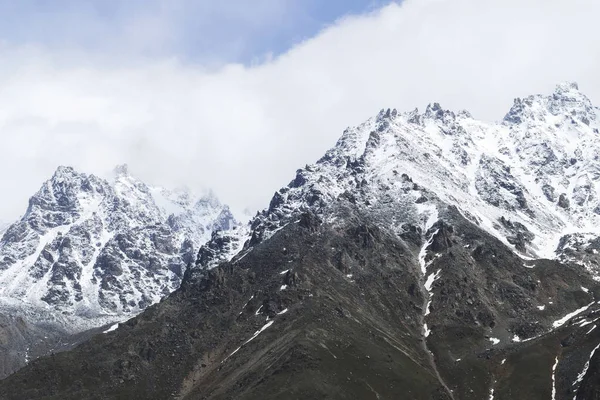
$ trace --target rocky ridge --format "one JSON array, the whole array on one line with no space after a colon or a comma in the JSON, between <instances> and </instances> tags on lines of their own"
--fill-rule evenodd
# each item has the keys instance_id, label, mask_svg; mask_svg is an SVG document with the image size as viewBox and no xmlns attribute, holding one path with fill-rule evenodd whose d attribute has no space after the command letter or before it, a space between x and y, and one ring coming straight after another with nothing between
<instances>
[{"instance_id":1,"label":"rocky ridge","mask_svg":"<svg viewBox=\"0 0 600 400\"><path fill-rule=\"evenodd\" d=\"M550 95L535 95L517 100L502 121L492 124L476 120L466 111L452 112L435 103L428 106L423 114L415 111L403 113L387 109L358 127L347 129L334 147L317 163L298 170L294 180L275 194L269 206L252 220L248 230L240 230L225 242L243 242L245 251L307 210L325 216L328 206L340 199L345 199L360 207L386 216L385 226L400 234L404 231L403 224L410 223L426 230L435 218L440 205L453 205L465 217L517 251L525 259L566 257L564 245L572 237L586 241L578 255L570 254L570 260L584 263L589 270L598 273L598 263L586 253L594 253L587 240L598 236L600 223L600 160L599 111L574 83L563 83ZM198 257L198 264L208 269L223 259L231 259L239 248L235 247L212 257Z\"/></svg>"},{"instance_id":2,"label":"rocky ridge","mask_svg":"<svg viewBox=\"0 0 600 400\"><path fill-rule=\"evenodd\" d=\"M59 167L54 175L30 200L28 209L21 219L7 228L0 242L0 297L5 304L20 303L58 311L67 315L95 318L102 316L133 315L177 288L187 265L193 262L198 247L208 240L213 230L232 230L238 225L227 206L223 206L212 193L196 200L186 190L172 191L146 185L128 173L126 166L117 168L112 182L90 175L79 173L69 167Z\"/></svg>"},{"instance_id":3,"label":"rocky ridge","mask_svg":"<svg viewBox=\"0 0 600 400\"><path fill-rule=\"evenodd\" d=\"M1 326L7 336L5 345L7 370L52 349L64 348L59 342L70 335L132 317L178 288L186 268L193 263L199 247L209 239L212 232L237 229L238 224L226 205L222 205L212 192L199 199L184 189L174 191L147 185L129 174L126 166L119 166L109 180L77 172L71 167L59 167L53 175L30 200L26 212L19 221L5 228L0 240L0 313L6 317Z\"/></svg>"}]
</instances>

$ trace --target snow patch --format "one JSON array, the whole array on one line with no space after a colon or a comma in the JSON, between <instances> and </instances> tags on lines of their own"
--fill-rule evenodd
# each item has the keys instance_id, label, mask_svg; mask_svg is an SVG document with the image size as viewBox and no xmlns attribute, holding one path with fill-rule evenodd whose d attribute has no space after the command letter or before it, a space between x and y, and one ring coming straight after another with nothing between
<instances>
[{"instance_id":1,"label":"snow patch","mask_svg":"<svg viewBox=\"0 0 600 400\"><path fill-rule=\"evenodd\" d=\"M434 275L433 273L428 276L425 283L425 289L429 292L431 292L431 289L434 282L440 277L441 269L439 269Z\"/></svg>"},{"instance_id":2,"label":"snow patch","mask_svg":"<svg viewBox=\"0 0 600 400\"><path fill-rule=\"evenodd\" d=\"M563 325L567 322L572 318L581 313L585 311L591 306L595 303L593 302L573 312L554 322L553 325L554 328L557 328Z\"/></svg>"},{"instance_id":3,"label":"snow patch","mask_svg":"<svg viewBox=\"0 0 600 400\"><path fill-rule=\"evenodd\" d=\"M274 322L274 320L273 320L271 321L270 321L262 327L262 328L255 332L255 334L242 345L245 345L256 338L257 337L263 332L271 326Z\"/></svg>"},{"instance_id":4,"label":"snow patch","mask_svg":"<svg viewBox=\"0 0 600 400\"><path fill-rule=\"evenodd\" d=\"M558 355L555 360L555 362L552 368L552 400L555 400L556 396L556 381L555 376L557 365L558 367L559 360Z\"/></svg>"},{"instance_id":5,"label":"snow patch","mask_svg":"<svg viewBox=\"0 0 600 400\"><path fill-rule=\"evenodd\" d=\"M427 241L425 243L420 250L418 258L419 258L419 263L421 267L421 270L424 276L426 273L426 269L428 265L425 260L426 259L427 251L427 247L429 247L433 241L434 236L440 231L436 230L431 236L431 238Z\"/></svg>"},{"instance_id":6,"label":"snow patch","mask_svg":"<svg viewBox=\"0 0 600 400\"><path fill-rule=\"evenodd\" d=\"M594 325L587 333L586 331L586 335L590 334L597 326L598 325Z\"/></svg>"},{"instance_id":7,"label":"snow patch","mask_svg":"<svg viewBox=\"0 0 600 400\"><path fill-rule=\"evenodd\" d=\"M103 335L104 334L114 331L119 327L119 323L117 323L113 325L107 329L108 330L103 331Z\"/></svg>"}]
</instances>

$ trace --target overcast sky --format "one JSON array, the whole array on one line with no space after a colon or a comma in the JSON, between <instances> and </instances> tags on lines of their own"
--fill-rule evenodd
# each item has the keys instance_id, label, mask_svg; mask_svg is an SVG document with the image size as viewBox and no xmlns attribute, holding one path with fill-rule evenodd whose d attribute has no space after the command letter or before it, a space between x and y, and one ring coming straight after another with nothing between
<instances>
[{"instance_id":1,"label":"overcast sky","mask_svg":"<svg viewBox=\"0 0 600 400\"><path fill-rule=\"evenodd\" d=\"M13 220L25 211L27 200L59 165L71 165L83 171L102 174L118 163L128 163L133 173L152 183L174 186L185 184L196 189L212 187L222 199L236 209L265 207L274 191L291 180L296 169L319 158L333 144L347 126L358 124L384 108L412 109L436 101L451 109L468 109L476 118L500 120L518 96L552 91L556 83L566 80L578 81L580 89L600 105L600 32L596 27L600 4L597 0L407 0L401 3L361 0L220 0L56 0L0 0L0 220Z\"/></svg>"}]
</instances>

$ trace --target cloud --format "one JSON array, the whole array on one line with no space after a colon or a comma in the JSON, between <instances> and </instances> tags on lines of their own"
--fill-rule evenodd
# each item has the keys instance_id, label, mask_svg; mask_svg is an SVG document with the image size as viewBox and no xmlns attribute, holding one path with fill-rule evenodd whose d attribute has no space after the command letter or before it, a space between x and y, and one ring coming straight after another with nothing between
<instances>
[{"instance_id":1,"label":"cloud","mask_svg":"<svg viewBox=\"0 0 600 400\"><path fill-rule=\"evenodd\" d=\"M29 47L6 46L0 52L0 181L3 197L0 219L13 218L25 209L27 199L59 164L68 164L89 172L103 172L122 162L128 162L133 172L151 182L212 188L235 208L266 206L273 192L291 180L296 169L319 158L337 139L346 126L357 124L387 107L409 110L437 101L449 109L468 109L478 118L490 120L501 119L515 97L550 91L558 81L576 80L593 101L600 102L600 32L594 28L600 5L596 0L409 0L363 15L344 18L312 38L271 59L250 65L228 64L216 69L170 57L154 57L140 62L134 57L92 63L94 53L67 55Z\"/></svg>"}]
</instances>

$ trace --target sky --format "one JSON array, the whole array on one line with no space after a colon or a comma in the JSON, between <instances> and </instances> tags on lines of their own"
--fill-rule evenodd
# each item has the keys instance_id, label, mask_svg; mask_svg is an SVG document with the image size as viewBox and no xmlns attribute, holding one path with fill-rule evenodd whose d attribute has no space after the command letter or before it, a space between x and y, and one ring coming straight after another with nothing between
<instances>
[{"instance_id":1,"label":"sky","mask_svg":"<svg viewBox=\"0 0 600 400\"><path fill-rule=\"evenodd\" d=\"M220 0L55 0L0 0L0 188L0 221L16 220L26 209L28 199L59 165L70 165L86 173L105 174L118 164L128 163L133 174L150 183L171 186L186 185L196 190L211 188L236 210L266 208L273 192L293 179L295 170L318 159L336 141L346 127L359 124L386 107L409 111L435 101L452 110L468 109L477 119L500 120L510 107L514 98L536 93L550 93L559 81L578 81L581 90L600 105L600 31L594 28L600 5L597 0L407 0L400 2L357 0Z\"/></svg>"}]
</instances>

